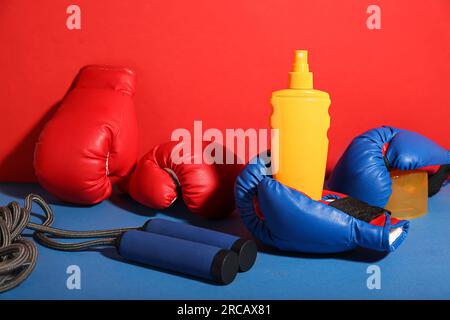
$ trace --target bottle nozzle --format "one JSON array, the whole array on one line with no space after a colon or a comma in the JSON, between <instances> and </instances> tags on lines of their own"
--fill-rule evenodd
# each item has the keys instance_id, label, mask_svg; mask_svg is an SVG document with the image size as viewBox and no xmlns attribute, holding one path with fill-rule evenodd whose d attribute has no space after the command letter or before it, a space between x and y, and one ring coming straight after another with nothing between
<instances>
[{"instance_id":1,"label":"bottle nozzle","mask_svg":"<svg viewBox=\"0 0 450 320\"><path fill-rule=\"evenodd\" d=\"M290 88L299 89L313 89L313 77L311 72L309 72L308 57L308 50L295 50L295 59L292 70L289 74L289 84Z\"/></svg>"},{"instance_id":2,"label":"bottle nozzle","mask_svg":"<svg viewBox=\"0 0 450 320\"><path fill-rule=\"evenodd\" d=\"M307 50L296 50L295 53L295 61L293 65L293 72L309 72L308 58L308 54Z\"/></svg>"}]
</instances>

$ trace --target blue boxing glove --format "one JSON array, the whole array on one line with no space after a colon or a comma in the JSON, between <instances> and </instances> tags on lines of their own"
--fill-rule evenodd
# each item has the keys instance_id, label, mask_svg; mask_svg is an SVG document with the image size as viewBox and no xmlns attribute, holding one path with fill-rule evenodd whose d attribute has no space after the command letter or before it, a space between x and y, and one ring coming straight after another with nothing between
<instances>
[{"instance_id":1,"label":"blue boxing glove","mask_svg":"<svg viewBox=\"0 0 450 320\"><path fill-rule=\"evenodd\" d=\"M450 172L450 152L446 150L427 138L415 132L385 126L367 131L354 139L348 147L338 162L326 186L331 190L344 193L375 206L385 207L392 193L392 181L389 173L389 169L410 170L432 166L441 166L437 172L429 176L429 197L438 192L443 182L447 179Z\"/></svg>"},{"instance_id":2,"label":"blue boxing glove","mask_svg":"<svg viewBox=\"0 0 450 320\"><path fill-rule=\"evenodd\" d=\"M269 169L259 157L247 165L236 180L235 189L236 206L245 225L255 237L265 244L282 250L299 252L322 253L333 253L351 250L358 246L380 251L393 252L404 240L408 232L409 222L392 218L384 209L370 206L365 203L338 193L325 191L322 200L318 201L313 200L304 194L281 184L272 178L269 174Z\"/></svg>"}]
</instances>

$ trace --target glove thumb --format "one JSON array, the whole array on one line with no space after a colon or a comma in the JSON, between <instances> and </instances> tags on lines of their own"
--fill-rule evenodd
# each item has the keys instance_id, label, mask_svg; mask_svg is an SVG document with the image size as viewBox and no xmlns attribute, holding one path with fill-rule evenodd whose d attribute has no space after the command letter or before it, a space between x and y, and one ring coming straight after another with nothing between
<instances>
[{"instance_id":1,"label":"glove thumb","mask_svg":"<svg viewBox=\"0 0 450 320\"><path fill-rule=\"evenodd\" d=\"M424 136L414 132L404 130L397 133L390 142L389 147L386 153L386 157L391 167L402 170L412 170L426 166L445 165L450 163L450 152Z\"/></svg>"}]
</instances>

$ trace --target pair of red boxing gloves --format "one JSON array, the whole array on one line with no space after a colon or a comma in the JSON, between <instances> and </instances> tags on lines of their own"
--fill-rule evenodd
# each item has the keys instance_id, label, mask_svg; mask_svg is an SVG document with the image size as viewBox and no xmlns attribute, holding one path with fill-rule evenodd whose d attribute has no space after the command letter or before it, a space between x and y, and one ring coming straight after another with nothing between
<instances>
[{"instance_id":1,"label":"pair of red boxing gloves","mask_svg":"<svg viewBox=\"0 0 450 320\"><path fill-rule=\"evenodd\" d=\"M154 147L138 161L138 132L133 100L135 89L135 73L129 69L109 66L87 66L81 70L74 82L73 86L61 102L56 112L42 130L35 148L34 163L35 173L41 185L48 191L62 200L77 204L89 205L98 203L108 198L112 192L112 186L115 182L134 199L144 205L157 209L164 209L171 205L180 194L188 209L192 212L207 218L217 218L225 216L234 209L233 184L241 168L235 165L208 164L197 160L211 143L202 143L202 150L196 150L190 146L183 149L183 145L191 142L170 142Z\"/></svg>"}]
</instances>

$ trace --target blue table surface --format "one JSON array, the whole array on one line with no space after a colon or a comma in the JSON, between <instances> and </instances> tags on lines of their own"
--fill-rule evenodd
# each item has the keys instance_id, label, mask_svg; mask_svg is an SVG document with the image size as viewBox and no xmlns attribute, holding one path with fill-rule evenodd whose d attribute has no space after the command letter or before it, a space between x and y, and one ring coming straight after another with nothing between
<instances>
[{"instance_id":1,"label":"blue table surface","mask_svg":"<svg viewBox=\"0 0 450 320\"><path fill-rule=\"evenodd\" d=\"M162 270L129 263L121 258L113 247L79 252L62 252L48 249L38 245L39 255L37 265L30 277L18 287L0 295L0 299L417 299L450 299L450 185L446 185L441 192L429 200L429 214L412 221L408 237L398 250L388 255L362 249L340 254L324 255L299 254L278 252L260 245L257 261L250 271L238 274L234 282L226 287ZM98 205L85 207L72 206L59 202L36 184L0 184L0 205L4 205L13 200L21 200L29 193L33 192L41 195L51 203L56 216L54 226L62 228L83 230L142 225L148 218L159 217L210 228L246 237L250 237L236 212L229 218L219 221L207 221L190 214L180 202L166 210L158 211L139 205L126 195L115 192L111 198ZM71 265L78 265L81 271L81 290L69 290L66 285L68 275L65 270ZM369 290L367 286L367 268L371 265L378 265L381 271L381 289Z\"/></svg>"}]
</instances>

